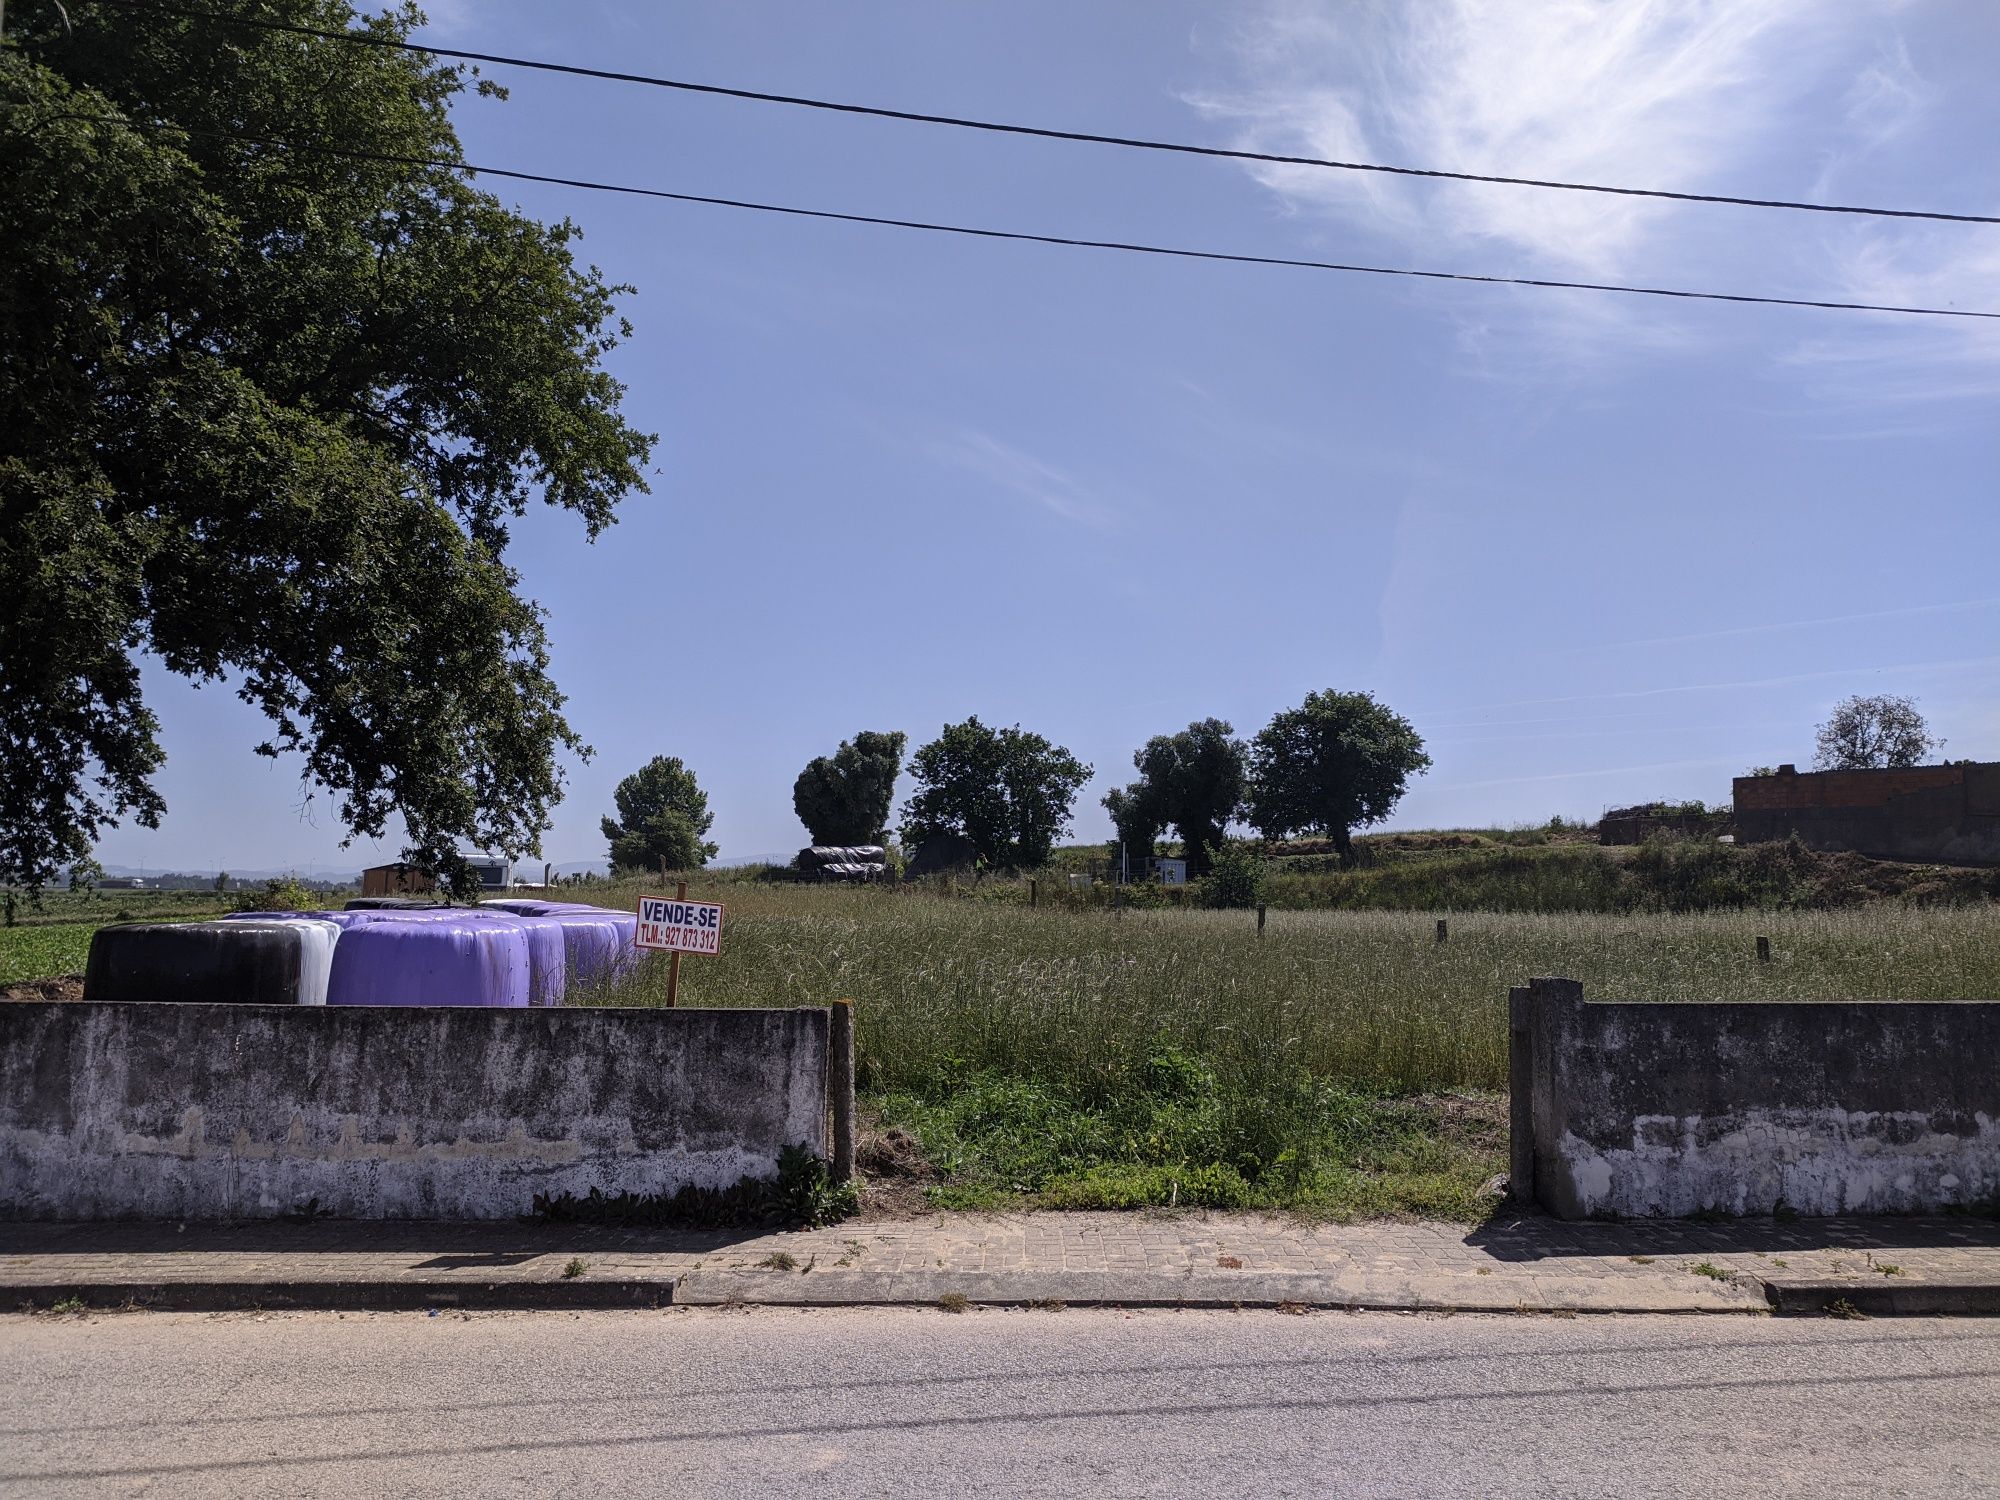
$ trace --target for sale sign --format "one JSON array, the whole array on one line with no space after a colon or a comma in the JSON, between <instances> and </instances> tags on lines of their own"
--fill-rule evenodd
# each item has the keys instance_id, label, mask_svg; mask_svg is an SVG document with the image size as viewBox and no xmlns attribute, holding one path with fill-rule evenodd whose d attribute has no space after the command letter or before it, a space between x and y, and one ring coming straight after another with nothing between
<instances>
[{"instance_id":1,"label":"for sale sign","mask_svg":"<svg viewBox=\"0 0 2000 1500\"><path fill-rule=\"evenodd\" d=\"M642 896L639 901L636 946L643 949L713 955L718 954L724 909L720 904L688 901L676 898Z\"/></svg>"}]
</instances>

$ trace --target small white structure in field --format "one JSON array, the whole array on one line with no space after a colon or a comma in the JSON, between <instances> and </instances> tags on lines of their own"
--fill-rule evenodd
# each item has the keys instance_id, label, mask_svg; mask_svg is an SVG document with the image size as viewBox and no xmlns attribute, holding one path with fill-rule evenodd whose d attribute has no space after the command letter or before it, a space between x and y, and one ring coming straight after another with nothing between
<instances>
[{"instance_id":1,"label":"small white structure in field","mask_svg":"<svg viewBox=\"0 0 2000 1500\"><path fill-rule=\"evenodd\" d=\"M1155 869L1159 882L1163 885L1185 886L1187 879L1187 861L1183 858L1159 858L1154 861Z\"/></svg>"}]
</instances>

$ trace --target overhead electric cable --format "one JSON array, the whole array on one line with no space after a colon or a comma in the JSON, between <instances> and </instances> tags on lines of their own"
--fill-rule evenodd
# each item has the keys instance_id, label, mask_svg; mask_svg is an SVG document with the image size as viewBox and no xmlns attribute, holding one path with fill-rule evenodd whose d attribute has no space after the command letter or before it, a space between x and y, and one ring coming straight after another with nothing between
<instances>
[{"instance_id":1,"label":"overhead electric cable","mask_svg":"<svg viewBox=\"0 0 2000 1500\"><path fill-rule=\"evenodd\" d=\"M1637 285L1468 273L1229 252L971 226L818 209L484 166L459 160L394 154L180 126L170 123L149 124L114 116L63 114L63 118L144 130L174 131L193 136L378 163L430 167L571 188L810 219L895 228L989 240L1021 242L1204 261L1295 268L1414 279L1614 293L1663 298L1933 317L2000 319L2000 310L1979 310L1796 298Z\"/></svg>"},{"instance_id":2,"label":"overhead electric cable","mask_svg":"<svg viewBox=\"0 0 2000 1500\"><path fill-rule=\"evenodd\" d=\"M1695 203L1972 224L2000 224L2000 215L1983 215L1642 188L1281 154L943 115L712 84L399 40L359 32L324 29L140 0L104 0L108 4L131 11L203 20L464 61L513 67L684 92L968 130L1229 160Z\"/></svg>"}]
</instances>

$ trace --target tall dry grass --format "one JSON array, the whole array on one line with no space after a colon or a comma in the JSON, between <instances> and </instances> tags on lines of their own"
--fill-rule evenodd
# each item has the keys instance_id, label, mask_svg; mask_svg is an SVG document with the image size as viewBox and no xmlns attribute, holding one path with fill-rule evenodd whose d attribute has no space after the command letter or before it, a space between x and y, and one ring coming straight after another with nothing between
<instances>
[{"instance_id":1,"label":"tall dry grass","mask_svg":"<svg viewBox=\"0 0 2000 1500\"><path fill-rule=\"evenodd\" d=\"M2000 907L1918 908L1887 905L1835 912L1606 915L1461 914L1451 917L1449 941L1435 942L1433 913L1273 912L1261 939L1252 913L1188 910L1101 913L949 899L905 891L741 883L690 888L729 906L721 956L684 960L682 1003L705 1005L817 1004L842 995L856 1001L863 1076L874 1088L922 1090L968 1067L1045 1080L1085 1098L1110 1090L1168 1043L1244 1083L1311 1076L1393 1091L1504 1086L1506 989L1536 974L1580 979L1590 994L1629 999L2000 998ZM664 964L653 965L611 1000L646 1005L664 999ZM634 886L593 892L608 905L637 899ZM1757 936L1771 938L1774 962L1756 961Z\"/></svg>"}]
</instances>

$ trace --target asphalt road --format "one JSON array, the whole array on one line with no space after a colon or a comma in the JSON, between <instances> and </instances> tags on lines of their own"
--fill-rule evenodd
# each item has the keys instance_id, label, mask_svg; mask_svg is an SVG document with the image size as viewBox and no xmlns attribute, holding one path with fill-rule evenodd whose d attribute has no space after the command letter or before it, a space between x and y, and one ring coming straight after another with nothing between
<instances>
[{"instance_id":1,"label":"asphalt road","mask_svg":"<svg viewBox=\"0 0 2000 1500\"><path fill-rule=\"evenodd\" d=\"M1834 1322L1710 1316L1543 1319L1316 1313L686 1309L646 1313L0 1317L0 1493L9 1496L627 1496L1326 1496L1899 1496L2000 1494L2000 1322Z\"/></svg>"}]
</instances>

